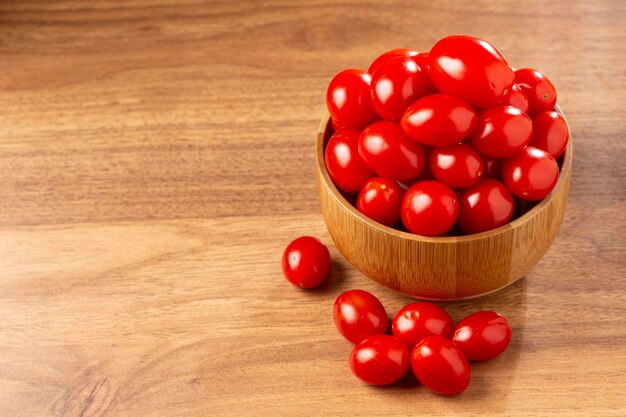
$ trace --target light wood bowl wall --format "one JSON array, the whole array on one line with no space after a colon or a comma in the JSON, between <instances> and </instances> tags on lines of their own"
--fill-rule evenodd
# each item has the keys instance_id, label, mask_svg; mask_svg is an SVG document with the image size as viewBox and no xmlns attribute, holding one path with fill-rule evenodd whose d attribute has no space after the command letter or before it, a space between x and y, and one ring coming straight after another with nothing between
<instances>
[{"instance_id":1,"label":"light wood bowl wall","mask_svg":"<svg viewBox=\"0 0 626 417\"><path fill-rule=\"evenodd\" d=\"M509 285L524 276L544 255L555 238L563 219L569 190L573 152L571 136L564 155L559 180L551 194L522 216L503 226L486 232L471 235L454 237L426 237L405 232L384 226L364 216L343 197L330 178L324 162L324 152L325 146L332 133L329 114L322 120L317 136L317 173L322 213L329 232L338 249L351 264L368 277L389 288L415 298L438 300L452 300L470 298L488 294Z\"/></svg>"}]
</instances>

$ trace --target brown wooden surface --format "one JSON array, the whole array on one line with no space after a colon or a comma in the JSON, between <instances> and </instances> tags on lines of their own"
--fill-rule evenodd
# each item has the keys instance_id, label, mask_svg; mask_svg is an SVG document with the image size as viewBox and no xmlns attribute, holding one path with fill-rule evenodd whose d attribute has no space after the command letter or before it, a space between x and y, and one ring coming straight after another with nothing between
<instances>
[{"instance_id":1,"label":"brown wooden surface","mask_svg":"<svg viewBox=\"0 0 626 417\"><path fill-rule=\"evenodd\" d=\"M398 415L626 416L625 236L626 232L626 106L626 9L622 1L440 1L436 2L224 1L21 1L0 0L0 416L17 416ZM392 314L409 300L366 280L330 247L334 260L331 281L322 289L305 292L291 286L281 277L279 260L283 247L298 234L314 234L329 242L318 204L315 177L315 132L325 110L324 89L332 74L348 66L364 67L382 50L403 46L424 50L440 37L453 33L475 34L492 41L516 67L531 66L544 70L555 81L576 142L570 200L561 232L543 260L521 282L484 299L446 304L455 321L477 308L496 309L509 318L515 330L510 349L495 361L474 366L471 386L461 397L445 398L431 394L411 380L385 389L366 387L351 375L346 361L351 346L335 331L331 317L332 301L341 290L359 287L376 293Z\"/></svg>"}]
</instances>

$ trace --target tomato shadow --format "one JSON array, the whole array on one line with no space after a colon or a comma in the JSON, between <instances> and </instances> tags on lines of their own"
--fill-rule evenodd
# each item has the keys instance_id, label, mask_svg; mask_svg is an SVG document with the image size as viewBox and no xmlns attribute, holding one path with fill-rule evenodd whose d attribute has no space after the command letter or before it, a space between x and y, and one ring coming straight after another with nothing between
<instances>
[{"instance_id":1,"label":"tomato shadow","mask_svg":"<svg viewBox=\"0 0 626 417\"><path fill-rule=\"evenodd\" d=\"M320 286L306 291L315 296L319 296L321 294L328 294L334 292L338 293L342 288L348 274L349 270L342 261L332 258L331 261L331 266L329 274L325 281Z\"/></svg>"}]
</instances>

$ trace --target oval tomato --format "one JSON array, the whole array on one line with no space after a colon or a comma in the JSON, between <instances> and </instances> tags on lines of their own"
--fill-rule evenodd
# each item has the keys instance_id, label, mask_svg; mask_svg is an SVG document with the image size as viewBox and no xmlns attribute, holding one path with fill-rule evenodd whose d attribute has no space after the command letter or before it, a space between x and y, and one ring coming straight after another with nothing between
<instances>
[{"instance_id":1,"label":"oval tomato","mask_svg":"<svg viewBox=\"0 0 626 417\"><path fill-rule=\"evenodd\" d=\"M402 181L417 177L422 171L426 164L424 151L421 145L407 137L397 123L384 121L371 124L361 134L358 147L359 154L369 169L384 178Z\"/></svg>"},{"instance_id":2,"label":"oval tomato","mask_svg":"<svg viewBox=\"0 0 626 417\"><path fill-rule=\"evenodd\" d=\"M345 291L337 297L333 309L333 319L336 326L340 333L348 340L354 343L357 343L370 336L378 334L383 334L387 331L388 318L385 310L381 302L373 295L369 292L357 289Z\"/></svg>"},{"instance_id":3,"label":"oval tomato","mask_svg":"<svg viewBox=\"0 0 626 417\"><path fill-rule=\"evenodd\" d=\"M504 183L513 195L521 199L529 201L534 201L542 199L548 195L556 185L559 175L559 168L557 162L551 155L544 151L534 147L529 146L516 154L512 157L504 161L502 169L502 176Z\"/></svg>"},{"instance_id":4,"label":"oval tomato","mask_svg":"<svg viewBox=\"0 0 626 417\"><path fill-rule=\"evenodd\" d=\"M430 236L439 236L449 231L454 225L458 216L458 202L456 194L451 188L444 184L437 181L422 181L414 184L408 189L404 196L401 208L401 216L403 224L410 232L421 235Z\"/></svg>"},{"instance_id":5,"label":"oval tomato","mask_svg":"<svg viewBox=\"0 0 626 417\"><path fill-rule=\"evenodd\" d=\"M389 227L393 227L400 219L400 208L404 191L397 182L383 178L377 177L369 180L362 188L357 201L357 209L371 219Z\"/></svg>"},{"instance_id":6,"label":"oval tomato","mask_svg":"<svg viewBox=\"0 0 626 417\"><path fill-rule=\"evenodd\" d=\"M411 348L421 341L424 338L431 335L437 335L445 337L449 337L453 327L452 319L444 309L435 304L427 302L413 302L402 308L396 315L392 321L392 334Z\"/></svg>"},{"instance_id":7,"label":"oval tomato","mask_svg":"<svg viewBox=\"0 0 626 417\"><path fill-rule=\"evenodd\" d=\"M496 228L509 222L514 213L514 200L509 190L499 181L490 178L480 179L478 183L466 189L459 199L459 210L458 225L464 232L469 234L478 233Z\"/></svg>"},{"instance_id":8,"label":"oval tomato","mask_svg":"<svg viewBox=\"0 0 626 417\"><path fill-rule=\"evenodd\" d=\"M339 189L348 193L354 193L360 190L367 180L373 177L374 173L368 169L358 153L358 143L361 132L355 129L340 128L333 134L328 143L325 150L325 162L329 175L334 183Z\"/></svg>"},{"instance_id":9,"label":"oval tomato","mask_svg":"<svg viewBox=\"0 0 626 417\"><path fill-rule=\"evenodd\" d=\"M556 159L562 155L566 148L569 137L569 129L567 123L562 115L554 111L548 111L537 114L533 119L533 135L529 145L543 150L549 153Z\"/></svg>"},{"instance_id":10,"label":"oval tomato","mask_svg":"<svg viewBox=\"0 0 626 417\"><path fill-rule=\"evenodd\" d=\"M330 270L331 262L330 254L326 246L316 238L308 236L302 236L292 241L286 248L283 253L282 260L282 268L284 276L293 284L302 288L313 288L318 286L324 281Z\"/></svg>"},{"instance_id":11,"label":"oval tomato","mask_svg":"<svg viewBox=\"0 0 626 417\"><path fill-rule=\"evenodd\" d=\"M436 148L431 152L429 160L429 167L430 171L437 180L442 182L453 188L466 188L476 183L482 175L483 169L483 162L481 156L471 146L464 144L458 144L445 147Z\"/></svg>"},{"instance_id":12,"label":"oval tomato","mask_svg":"<svg viewBox=\"0 0 626 417\"><path fill-rule=\"evenodd\" d=\"M382 64L389 60L394 58L401 57L411 58L419 54L418 52L405 48L397 48L385 52L376 58L371 64L368 70L369 74L373 75Z\"/></svg>"},{"instance_id":13,"label":"oval tomato","mask_svg":"<svg viewBox=\"0 0 626 417\"><path fill-rule=\"evenodd\" d=\"M435 94L423 97L410 105L402 117L401 122L402 129L411 139L425 145L436 146L446 146L458 143L468 137L476 125L477 116L472 107L458 98L445 94Z\"/></svg>"},{"instance_id":14,"label":"oval tomato","mask_svg":"<svg viewBox=\"0 0 626 417\"><path fill-rule=\"evenodd\" d=\"M529 104L528 98L517 84L513 84L512 88L505 94L500 104L512 106L519 109L526 114L528 112Z\"/></svg>"},{"instance_id":15,"label":"oval tomato","mask_svg":"<svg viewBox=\"0 0 626 417\"><path fill-rule=\"evenodd\" d=\"M511 106L505 106L501 105L484 111L479 114L475 130L472 133L472 143L475 149L485 156L495 158L506 158L511 156L526 146L530 142L532 135L532 123L529 117L519 109Z\"/></svg>"},{"instance_id":16,"label":"oval tomato","mask_svg":"<svg viewBox=\"0 0 626 417\"><path fill-rule=\"evenodd\" d=\"M431 50L428 57L430 79L440 92L459 97L479 110L497 105L512 87L516 77L504 57L497 49L487 42L470 36L449 36L438 41Z\"/></svg>"},{"instance_id":17,"label":"oval tomato","mask_svg":"<svg viewBox=\"0 0 626 417\"><path fill-rule=\"evenodd\" d=\"M361 128L368 124L374 117L375 111L371 99L371 76L364 71L356 69L347 69L337 74L331 81L327 90L326 100L328 109L335 123L340 126L351 128Z\"/></svg>"},{"instance_id":18,"label":"oval tomato","mask_svg":"<svg viewBox=\"0 0 626 417\"><path fill-rule=\"evenodd\" d=\"M470 380L470 369L468 361L462 352L452 341L440 336L433 335L425 338L413 349L411 356L411 366L416 376L421 383L429 389L437 393L445 395L453 395L461 393L469 386Z\"/></svg>"},{"instance_id":19,"label":"oval tomato","mask_svg":"<svg viewBox=\"0 0 626 417\"><path fill-rule=\"evenodd\" d=\"M528 99L529 104L528 113L532 115L540 112L553 110L557 101L557 93L553 84L547 76L541 72L537 70L529 68L524 68L515 71L515 81Z\"/></svg>"},{"instance_id":20,"label":"oval tomato","mask_svg":"<svg viewBox=\"0 0 626 417\"><path fill-rule=\"evenodd\" d=\"M408 347L399 340L392 336L386 335L376 335L367 338L358 343L353 349L350 355L349 362L352 371L358 378L367 383L373 385L387 385L397 381L405 375L410 366L410 353Z\"/></svg>"},{"instance_id":21,"label":"oval tomato","mask_svg":"<svg viewBox=\"0 0 626 417\"><path fill-rule=\"evenodd\" d=\"M511 328L506 318L495 312L491 311L479 311L468 316L459 322L454 330L452 340L461 350L470 361L484 361L492 359L501 354L508 347L512 334Z\"/></svg>"}]
</instances>

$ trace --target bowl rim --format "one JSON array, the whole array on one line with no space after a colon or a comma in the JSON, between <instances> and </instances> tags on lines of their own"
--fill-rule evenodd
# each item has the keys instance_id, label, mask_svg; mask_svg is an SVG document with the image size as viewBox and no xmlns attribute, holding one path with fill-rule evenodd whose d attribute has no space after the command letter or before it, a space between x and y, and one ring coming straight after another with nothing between
<instances>
[{"instance_id":1,"label":"bowl rim","mask_svg":"<svg viewBox=\"0 0 626 417\"><path fill-rule=\"evenodd\" d=\"M564 186L571 168L573 157L573 149L571 133L568 126L568 143L563 155L563 159L557 183L552 191L529 211L516 219L495 229L473 234L460 236L443 236L433 237L415 234L395 229L379 223L365 216L344 198L331 179L326 167L324 155L324 143L325 135L330 123L330 115L327 111L318 128L316 144L316 155L318 170L322 180L331 192L333 197L341 207L354 216L362 223L379 231L400 238L420 242L425 242L451 244L485 239L508 232L520 227L532 219L547 206L557 193ZM554 110L565 119L561 107L557 104Z\"/></svg>"}]
</instances>

